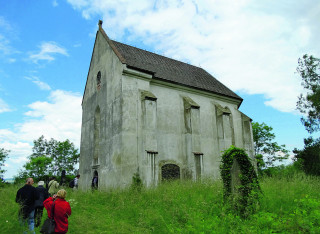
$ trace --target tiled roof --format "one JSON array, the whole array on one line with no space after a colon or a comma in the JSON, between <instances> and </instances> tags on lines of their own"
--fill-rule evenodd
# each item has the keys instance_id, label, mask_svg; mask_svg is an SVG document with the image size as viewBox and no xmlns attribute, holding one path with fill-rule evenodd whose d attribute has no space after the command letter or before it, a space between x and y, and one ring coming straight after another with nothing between
<instances>
[{"instance_id":1,"label":"tiled roof","mask_svg":"<svg viewBox=\"0 0 320 234\"><path fill-rule=\"evenodd\" d=\"M242 101L242 98L240 97L224 85L203 69L195 66L172 59L153 53L134 47L121 43L111 40L112 44L116 47L116 49L121 55L124 61L122 61L130 67L149 72L149 73L153 74L154 78L165 81L182 85L207 91L238 99L238 100Z\"/></svg>"},{"instance_id":2,"label":"tiled roof","mask_svg":"<svg viewBox=\"0 0 320 234\"><path fill-rule=\"evenodd\" d=\"M99 21L99 30L102 34L122 63L127 64L127 66L153 74L153 78L189 87L211 92L240 100L240 105L243 99L224 85L203 69L195 66L172 59L150 52L109 39L102 27L102 21Z\"/></svg>"}]
</instances>

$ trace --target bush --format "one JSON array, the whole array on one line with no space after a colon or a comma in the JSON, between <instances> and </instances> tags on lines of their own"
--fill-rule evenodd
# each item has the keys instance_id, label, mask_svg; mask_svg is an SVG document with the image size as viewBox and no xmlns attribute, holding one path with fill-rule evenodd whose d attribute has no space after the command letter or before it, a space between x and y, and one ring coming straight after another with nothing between
<instances>
[{"instance_id":1,"label":"bush","mask_svg":"<svg viewBox=\"0 0 320 234\"><path fill-rule=\"evenodd\" d=\"M303 171L307 174L320 176L320 139L314 139L311 137L308 138L303 140L305 145L303 150L294 149L295 159L296 157L297 162L301 164Z\"/></svg>"},{"instance_id":2,"label":"bush","mask_svg":"<svg viewBox=\"0 0 320 234\"><path fill-rule=\"evenodd\" d=\"M135 173L132 178L132 180L131 189L136 191L141 192L141 190L143 186L142 179L141 181L140 175L139 173Z\"/></svg>"}]
</instances>

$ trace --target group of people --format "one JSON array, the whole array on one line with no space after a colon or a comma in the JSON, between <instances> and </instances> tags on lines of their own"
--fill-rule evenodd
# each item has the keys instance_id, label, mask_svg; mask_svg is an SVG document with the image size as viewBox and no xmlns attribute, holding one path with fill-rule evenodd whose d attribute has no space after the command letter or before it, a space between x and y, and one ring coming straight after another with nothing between
<instances>
[{"instance_id":1,"label":"group of people","mask_svg":"<svg viewBox=\"0 0 320 234\"><path fill-rule=\"evenodd\" d=\"M22 226L28 225L31 232L35 233L34 227L40 227L43 212L43 208L46 208L48 217L55 220L55 233L67 233L68 229L68 218L71 214L71 208L69 203L65 199L67 192L63 189L59 189L59 184L53 176L48 185L48 191L44 186L44 181L38 181L38 187L33 187L34 182L33 178L28 178L24 186L17 191L16 202L20 204L19 217L20 222ZM78 175L74 180L75 186L78 186L78 180L80 176Z\"/></svg>"}]
</instances>

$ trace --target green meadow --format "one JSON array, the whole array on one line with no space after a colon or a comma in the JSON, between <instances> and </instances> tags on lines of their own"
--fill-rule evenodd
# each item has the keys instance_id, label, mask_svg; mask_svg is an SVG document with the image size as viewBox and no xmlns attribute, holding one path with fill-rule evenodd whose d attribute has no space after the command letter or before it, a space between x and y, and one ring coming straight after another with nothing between
<instances>
[{"instance_id":1,"label":"green meadow","mask_svg":"<svg viewBox=\"0 0 320 234\"><path fill-rule=\"evenodd\" d=\"M66 200L70 202L73 214L69 217L69 233L320 233L320 181L318 177L311 177L301 173L294 173L288 174L280 173L273 176L260 179L262 192L256 213L244 219L236 215L223 200L223 190L221 181L200 183L194 182L177 182L164 183L153 189L133 189L105 191L91 191L87 192L73 191L67 188L68 193ZM18 206L15 202L16 191L23 185L10 185L0 188L0 233L23 233L18 221ZM46 212L44 212L43 222L46 216ZM39 233L38 227L35 233Z\"/></svg>"}]
</instances>

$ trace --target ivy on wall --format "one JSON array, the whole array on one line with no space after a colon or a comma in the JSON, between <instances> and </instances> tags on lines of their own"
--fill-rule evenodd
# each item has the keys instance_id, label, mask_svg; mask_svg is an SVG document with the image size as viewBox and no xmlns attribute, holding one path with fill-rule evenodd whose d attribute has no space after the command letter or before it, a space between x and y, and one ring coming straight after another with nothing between
<instances>
[{"instance_id":1,"label":"ivy on wall","mask_svg":"<svg viewBox=\"0 0 320 234\"><path fill-rule=\"evenodd\" d=\"M220 166L220 170L223 183L224 187L224 195L225 201L229 201L233 207L242 217L246 217L255 210L255 207L258 202L259 196L261 192L258 180L257 175L250 159L246 153L244 149L239 148L232 146L226 150L222 156L222 162ZM235 189L237 192L233 192L232 185L232 167L235 159L239 166L240 171L239 175L240 185L237 185Z\"/></svg>"}]
</instances>

